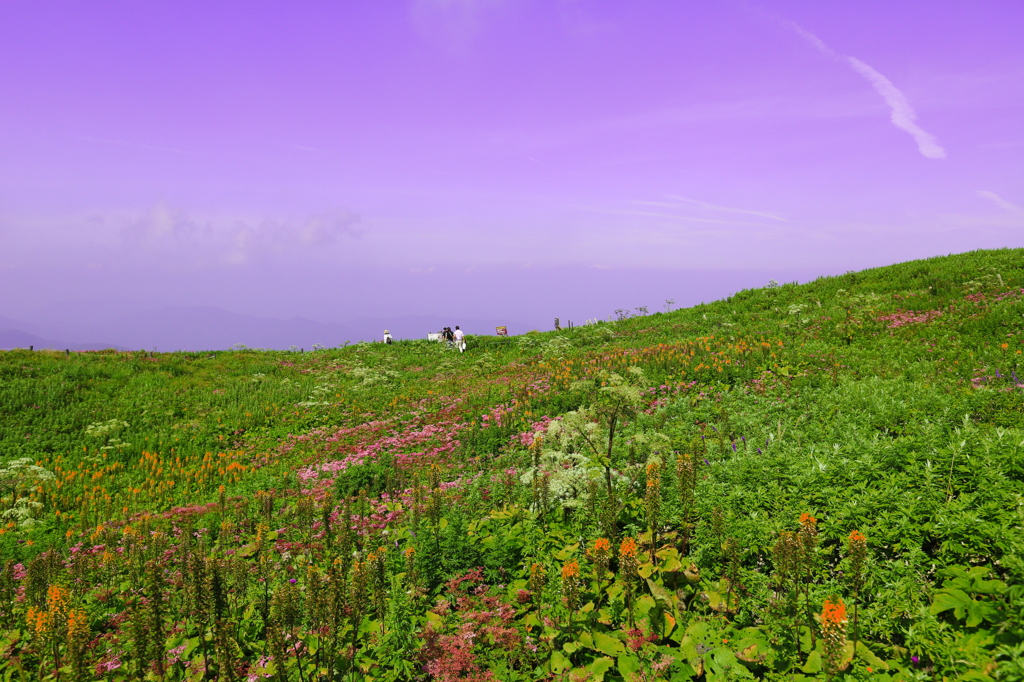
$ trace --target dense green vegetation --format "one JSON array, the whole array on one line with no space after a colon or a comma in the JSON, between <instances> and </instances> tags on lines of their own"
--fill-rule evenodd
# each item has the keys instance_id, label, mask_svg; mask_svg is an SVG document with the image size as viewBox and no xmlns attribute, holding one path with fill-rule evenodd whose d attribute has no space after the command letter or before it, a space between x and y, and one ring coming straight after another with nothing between
<instances>
[{"instance_id":1,"label":"dense green vegetation","mask_svg":"<svg viewBox=\"0 0 1024 682\"><path fill-rule=\"evenodd\" d=\"M5 680L615 680L767 678L1022 680L1024 671L1024 250L998 250L918 261L795 285L770 285L698 307L513 338L470 338L466 354L428 342L367 344L302 353L249 350L175 354L0 352L0 675Z\"/></svg>"}]
</instances>

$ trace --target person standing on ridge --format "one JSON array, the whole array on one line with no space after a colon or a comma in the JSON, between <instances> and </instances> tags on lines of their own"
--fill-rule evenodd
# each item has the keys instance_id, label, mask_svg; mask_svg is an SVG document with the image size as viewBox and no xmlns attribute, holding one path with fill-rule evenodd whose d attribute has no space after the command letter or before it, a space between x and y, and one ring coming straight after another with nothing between
<instances>
[{"instance_id":1,"label":"person standing on ridge","mask_svg":"<svg viewBox=\"0 0 1024 682\"><path fill-rule=\"evenodd\" d=\"M464 332L460 328L457 324L454 333L454 338L456 347L458 348L460 352L465 352L466 345Z\"/></svg>"},{"instance_id":2,"label":"person standing on ridge","mask_svg":"<svg viewBox=\"0 0 1024 682\"><path fill-rule=\"evenodd\" d=\"M383 340L385 344L390 344L393 342L393 338L389 331L390 330L385 329L384 331Z\"/></svg>"}]
</instances>

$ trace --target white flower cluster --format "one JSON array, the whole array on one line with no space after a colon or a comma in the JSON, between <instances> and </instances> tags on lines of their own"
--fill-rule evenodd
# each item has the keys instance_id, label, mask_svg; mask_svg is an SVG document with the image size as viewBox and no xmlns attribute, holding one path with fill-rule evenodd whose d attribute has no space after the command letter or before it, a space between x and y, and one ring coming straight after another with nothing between
<instances>
[{"instance_id":1,"label":"white flower cluster","mask_svg":"<svg viewBox=\"0 0 1024 682\"><path fill-rule=\"evenodd\" d=\"M3 500L9 495L14 498L10 507L0 514L0 518L15 522L19 528L28 528L37 524L36 515L43 505L27 496L18 497L19 493L26 492L44 482L53 480L54 476L49 470L34 464L31 458L18 458L0 466L0 490L3 494Z\"/></svg>"}]
</instances>

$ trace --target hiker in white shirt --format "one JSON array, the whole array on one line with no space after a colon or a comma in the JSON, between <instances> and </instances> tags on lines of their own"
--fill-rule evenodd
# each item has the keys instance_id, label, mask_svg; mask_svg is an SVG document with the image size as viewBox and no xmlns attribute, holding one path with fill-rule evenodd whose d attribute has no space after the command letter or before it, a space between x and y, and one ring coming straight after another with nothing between
<instances>
[{"instance_id":1,"label":"hiker in white shirt","mask_svg":"<svg viewBox=\"0 0 1024 682\"><path fill-rule=\"evenodd\" d=\"M465 337L464 333L457 324L454 333L455 345L461 351L459 352L464 352L466 348Z\"/></svg>"},{"instance_id":2,"label":"hiker in white shirt","mask_svg":"<svg viewBox=\"0 0 1024 682\"><path fill-rule=\"evenodd\" d=\"M393 338L389 331L390 330L385 329L384 331L384 335L383 342L386 344L391 344L393 340Z\"/></svg>"}]
</instances>

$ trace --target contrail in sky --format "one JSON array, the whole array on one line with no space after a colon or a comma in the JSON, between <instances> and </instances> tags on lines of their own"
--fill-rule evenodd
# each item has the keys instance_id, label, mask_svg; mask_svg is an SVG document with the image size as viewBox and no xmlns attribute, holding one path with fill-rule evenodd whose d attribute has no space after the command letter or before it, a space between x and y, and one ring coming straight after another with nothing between
<instances>
[{"instance_id":1,"label":"contrail in sky","mask_svg":"<svg viewBox=\"0 0 1024 682\"><path fill-rule=\"evenodd\" d=\"M783 21L782 24L795 32L808 43L827 56L843 60L870 83L877 93L883 97L891 109L891 120L896 127L910 134L916 142L920 153L927 158L937 159L946 158L946 151L938 143L935 137L918 126L916 122L916 115L905 95L886 77L864 62L851 56L842 56L830 48L814 34L791 21Z\"/></svg>"},{"instance_id":2,"label":"contrail in sky","mask_svg":"<svg viewBox=\"0 0 1024 682\"><path fill-rule=\"evenodd\" d=\"M884 98L891 108L891 120L895 126L909 133L915 140L922 155L928 158L946 158L946 152L937 142L934 136L920 128L916 123L916 115L907 99L893 84L890 80L865 63L853 57L846 57L847 62L870 83L879 94Z\"/></svg>"}]
</instances>

